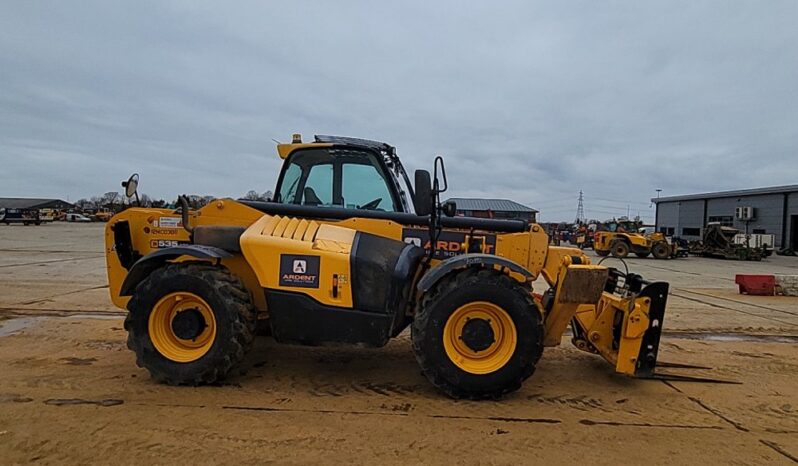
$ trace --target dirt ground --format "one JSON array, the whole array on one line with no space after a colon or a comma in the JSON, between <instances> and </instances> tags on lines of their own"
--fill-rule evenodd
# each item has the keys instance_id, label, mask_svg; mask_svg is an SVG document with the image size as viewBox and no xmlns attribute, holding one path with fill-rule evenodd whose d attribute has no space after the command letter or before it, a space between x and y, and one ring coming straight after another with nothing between
<instances>
[{"instance_id":1,"label":"dirt ground","mask_svg":"<svg viewBox=\"0 0 798 466\"><path fill-rule=\"evenodd\" d=\"M758 264L695 258L666 261L631 258L630 267L648 278L672 283L660 359L713 366L710 375L742 382L732 385L637 380L615 375L601 359L575 350L565 339L561 347L546 350L536 372L520 391L496 403L452 401L434 390L420 374L406 334L381 349L291 347L260 338L240 374L222 385L196 388L162 386L151 381L126 348L122 312L113 308L107 295L101 225L50 224L37 227L0 226L0 464L43 463L186 464L190 463L283 464L353 463L358 464L526 464L533 463L638 464L798 464L798 298L741 296L735 292L734 273L798 273L798 258L773 257Z\"/></svg>"}]
</instances>

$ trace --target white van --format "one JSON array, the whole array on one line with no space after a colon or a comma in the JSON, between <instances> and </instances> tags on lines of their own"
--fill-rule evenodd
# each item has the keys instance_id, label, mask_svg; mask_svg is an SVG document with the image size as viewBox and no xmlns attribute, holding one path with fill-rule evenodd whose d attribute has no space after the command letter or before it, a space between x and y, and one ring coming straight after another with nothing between
<instances>
[{"instance_id":1,"label":"white van","mask_svg":"<svg viewBox=\"0 0 798 466\"><path fill-rule=\"evenodd\" d=\"M91 222L91 219L81 214L77 213L67 213L65 219L69 222Z\"/></svg>"}]
</instances>

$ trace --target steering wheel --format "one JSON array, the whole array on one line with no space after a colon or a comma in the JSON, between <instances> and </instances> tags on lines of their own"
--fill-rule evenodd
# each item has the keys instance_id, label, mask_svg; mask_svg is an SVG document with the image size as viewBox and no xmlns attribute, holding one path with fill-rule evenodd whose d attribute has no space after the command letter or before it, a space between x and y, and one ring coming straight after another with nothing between
<instances>
[{"instance_id":1,"label":"steering wheel","mask_svg":"<svg viewBox=\"0 0 798 466\"><path fill-rule=\"evenodd\" d=\"M382 199L383 198L377 198L359 207L359 209L368 210L373 210L381 203Z\"/></svg>"}]
</instances>

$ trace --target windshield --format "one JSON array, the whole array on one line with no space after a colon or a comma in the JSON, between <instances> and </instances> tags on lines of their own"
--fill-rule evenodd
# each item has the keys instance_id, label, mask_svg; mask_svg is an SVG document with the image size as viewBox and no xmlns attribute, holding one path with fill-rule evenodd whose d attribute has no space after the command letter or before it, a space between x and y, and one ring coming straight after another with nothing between
<instances>
[{"instance_id":1,"label":"windshield","mask_svg":"<svg viewBox=\"0 0 798 466\"><path fill-rule=\"evenodd\" d=\"M353 209L377 210L393 212L400 211L395 204L395 197L390 189L389 180L375 154L369 151L328 149L310 149L295 152L290 158L281 180L276 202L312 206L339 207Z\"/></svg>"}]
</instances>

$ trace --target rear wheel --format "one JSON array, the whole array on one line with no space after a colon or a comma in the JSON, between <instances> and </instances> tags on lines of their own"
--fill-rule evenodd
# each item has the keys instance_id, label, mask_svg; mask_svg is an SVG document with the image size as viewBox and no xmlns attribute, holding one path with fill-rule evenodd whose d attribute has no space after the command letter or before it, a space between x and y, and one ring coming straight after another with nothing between
<instances>
[{"instance_id":1,"label":"rear wheel","mask_svg":"<svg viewBox=\"0 0 798 466\"><path fill-rule=\"evenodd\" d=\"M611 252L613 257L620 258L624 258L628 256L629 252L629 248L628 244L623 241L615 241L611 246Z\"/></svg>"},{"instance_id":2,"label":"rear wheel","mask_svg":"<svg viewBox=\"0 0 798 466\"><path fill-rule=\"evenodd\" d=\"M239 279L224 269L207 265L189 264L171 264L155 271L139 284L128 305L129 312L124 325L128 333L128 347L136 353L138 365L147 369L155 380L171 384L192 384L212 383L223 378L243 359L253 340L255 329L255 310L248 292Z\"/></svg>"},{"instance_id":3,"label":"rear wheel","mask_svg":"<svg viewBox=\"0 0 798 466\"><path fill-rule=\"evenodd\" d=\"M518 389L524 380L531 376L542 353L543 330L540 313L532 300L528 289L506 275L492 269L470 269L446 277L426 295L412 325L412 339L415 354L423 373L436 386L453 398L475 399L496 398Z\"/></svg>"},{"instance_id":4,"label":"rear wheel","mask_svg":"<svg viewBox=\"0 0 798 466\"><path fill-rule=\"evenodd\" d=\"M670 246L665 242L658 242L653 245L652 250L652 255L657 259L667 259L670 255Z\"/></svg>"}]
</instances>

